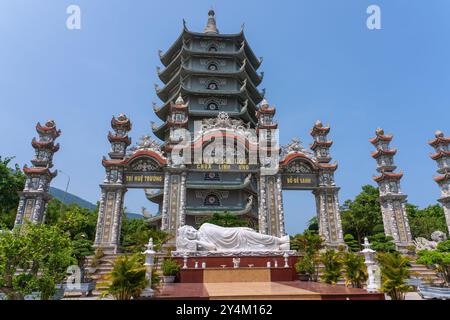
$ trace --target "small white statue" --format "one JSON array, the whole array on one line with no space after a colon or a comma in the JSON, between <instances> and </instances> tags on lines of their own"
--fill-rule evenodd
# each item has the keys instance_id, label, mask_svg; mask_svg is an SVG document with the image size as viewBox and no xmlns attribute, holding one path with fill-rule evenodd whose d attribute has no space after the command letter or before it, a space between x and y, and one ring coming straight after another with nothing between
<instances>
[{"instance_id":1,"label":"small white statue","mask_svg":"<svg viewBox=\"0 0 450 320\"><path fill-rule=\"evenodd\" d=\"M233 258L233 267L235 268L239 268L240 262L240 258Z\"/></svg>"}]
</instances>

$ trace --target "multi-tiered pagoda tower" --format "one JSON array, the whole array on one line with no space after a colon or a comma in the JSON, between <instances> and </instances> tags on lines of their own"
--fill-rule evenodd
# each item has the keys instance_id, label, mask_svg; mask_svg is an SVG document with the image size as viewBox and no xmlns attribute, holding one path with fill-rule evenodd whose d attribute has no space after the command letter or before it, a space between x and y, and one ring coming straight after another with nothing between
<instances>
[{"instance_id":1,"label":"multi-tiered pagoda tower","mask_svg":"<svg viewBox=\"0 0 450 320\"><path fill-rule=\"evenodd\" d=\"M55 139L61 135L61 131L57 129L54 121L51 120L46 122L44 126L37 122L36 128L39 138L33 138L32 145L35 150L35 157L31 162L33 167L24 166L23 170L26 176L25 186L23 190L20 194L19 204L16 218L15 225L19 225L27 221L35 223L40 223L44 221L48 202L51 198L49 191L50 183L57 174L57 170L53 172L50 170L53 166L53 154L59 150L59 144L55 144Z\"/></svg>"},{"instance_id":2,"label":"multi-tiered pagoda tower","mask_svg":"<svg viewBox=\"0 0 450 320\"><path fill-rule=\"evenodd\" d=\"M437 131L435 135L435 139L429 142L429 145L435 149L435 153L431 155L431 158L437 162L438 167L437 171L439 175L433 179L438 183L441 191L441 196L438 201L442 204L444 211L446 221L449 232L450 232L450 151L449 147L450 143L450 137L445 137L443 131Z\"/></svg>"},{"instance_id":3,"label":"multi-tiered pagoda tower","mask_svg":"<svg viewBox=\"0 0 450 320\"><path fill-rule=\"evenodd\" d=\"M394 161L394 157L398 150L390 148L390 143L393 139L393 135L385 135L383 129L379 128L376 131L376 136L369 141L375 146L376 151L372 153L372 157L377 160L377 170L380 174L373 179L379 184L381 210L385 233L387 235L393 237L395 243L398 249L402 250L406 250L408 246L412 245L412 236L410 230L407 214L405 206L407 196L401 192L400 183L403 173L395 173L396 167Z\"/></svg>"},{"instance_id":4,"label":"multi-tiered pagoda tower","mask_svg":"<svg viewBox=\"0 0 450 320\"><path fill-rule=\"evenodd\" d=\"M255 128L258 122L256 115L257 106L262 100L264 94L257 89L262 80L262 75L256 72L262 62L255 55L249 46L242 31L236 34L220 34L216 25L215 12L210 10L207 25L203 33L189 31L185 24L182 33L171 47L164 54L160 52L160 59L165 68L162 70L158 69L158 75L165 87L156 87L157 96L162 100L162 105L154 107L156 115L161 119L162 124L153 126L153 133L164 142L163 148L170 160L173 146L176 142L173 133L177 128L185 128L193 134L195 121L201 121L207 118L216 118L220 113L225 114L230 118L241 120L251 128ZM250 201L256 194L256 179L249 174L234 172L195 172L181 178L186 185L184 224L197 225L212 212L228 213L240 215L252 222L257 222L257 202ZM147 193L149 199L163 206L161 193ZM174 231L176 226L169 221L163 220L160 225L164 229Z\"/></svg>"},{"instance_id":5,"label":"multi-tiered pagoda tower","mask_svg":"<svg viewBox=\"0 0 450 320\"><path fill-rule=\"evenodd\" d=\"M248 221L253 228L261 233L281 237L286 235L282 190L311 190L316 198L320 234L329 246L338 247L344 244L342 232L338 200L339 187L335 185L334 174L338 164L331 162L330 149L332 142L327 136L331 128L318 121L310 132L315 142L308 151L298 139L281 148L278 139L278 125L274 120L276 109L264 99L264 90L258 90L264 74L256 72L262 63L250 48L242 30L236 34L221 34L217 28L214 11L210 10L205 31L200 33L188 30L185 23L180 36L165 53L160 52L160 59L165 69L158 69L158 75L164 86L156 86L156 93L162 101L160 107L154 102L154 110L161 123L152 125L153 133L163 142L156 142L149 136L143 136L135 146L128 148L131 142L128 135L132 123L124 114L112 120L114 132L108 135L111 146L109 158L102 161L106 171L106 177L101 186L102 193L100 203L95 246L116 252L119 247L121 217L126 190L130 188L144 189L148 199L159 206L158 212L147 221L176 237L178 229L185 225L200 226L205 219L215 213L226 213L239 216Z\"/></svg>"}]
</instances>

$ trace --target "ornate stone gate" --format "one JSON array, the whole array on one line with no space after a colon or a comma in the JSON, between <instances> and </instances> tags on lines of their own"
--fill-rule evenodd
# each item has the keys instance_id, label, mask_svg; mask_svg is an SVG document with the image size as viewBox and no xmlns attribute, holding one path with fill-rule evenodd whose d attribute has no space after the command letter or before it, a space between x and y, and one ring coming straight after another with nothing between
<instances>
[{"instance_id":1,"label":"ornate stone gate","mask_svg":"<svg viewBox=\"0 0 450 320\"><path fill-rule=\"evenodd\" d=\"M218 164L212 163L190 164L176 163L172 148L166 143L164 151L161 146L148 137L143 137L135 147L128 149L131 141L127 134L131 129L131 122L124 114L112 119L113 133L109 133L108 138L111 143L109 158L102 161L106 171L105 179L101 185L101 196L95 244L110 252L118 252L125 194L128 188L153 189L159 190L149 196L161 198L158 215L153 218L153 222L157 221L159 228L175 236L178 228L186 224L193 224L186 219L197 212L187 210L187 189L197 188L192 182L192 177L200 173L210 177L212 172L216 175L241 174L245 176L243 185L237 184L235 188L239 188L255 186L255 194L248 198L243 209L231 213L244 215L256 206L259 232L280 237L286 235L283 204L282 190L310 190L315 194L320 234L328 246L336 247L344 244L343 240L338 200L338 188L335 184L334 175L337 165L330 163L329 149L333 141L326 139L330 129L317 122L311 131L314 141L309 151L303 148L299 140L294 140L280 151L276 145L273 149L278 164L273 172L265 170L260 157L256 164L241 163L237 164ZM216 119L207 120L208 125L202 130L202 139L193 140L189 145L189 150L195 153L198 144L202 150L213 147L216 151L219 133L228 138L237 139L248 157L250 151L258 148L258 144L250 140L247 129L243 128L240 121L221 116ZM209 194L208 187L202 186L196 194ZM229 191L224 191L221 197L227 197ZM215 190L221 186L214 184ZM236 148L232 153L239 153Z\"/></svg>"}]
</instances>

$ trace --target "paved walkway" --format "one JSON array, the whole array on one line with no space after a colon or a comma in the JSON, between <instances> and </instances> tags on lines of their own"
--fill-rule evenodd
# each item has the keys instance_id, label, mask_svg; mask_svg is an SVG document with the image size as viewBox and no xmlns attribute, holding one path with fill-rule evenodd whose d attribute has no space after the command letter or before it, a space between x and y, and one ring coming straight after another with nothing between
<instances>
[{"instance_id":1,"label":"paved walkway","mask_svg":"<svg viewBox=\"0 0 450 320\"><path fill-rule=\"evenodd\" d=\"M312 282L290 281L284 282L252 282L251 284L247 282L201 283L182 283L164 284L155 295L155 299L201 299L205 300L228 299L249 299L253 300L266 299L281 299L286 300L290 299L303 300L384 300L384 294L371 294L361 289L348 288L343 286Z\"/></svg>"}]
</instances>

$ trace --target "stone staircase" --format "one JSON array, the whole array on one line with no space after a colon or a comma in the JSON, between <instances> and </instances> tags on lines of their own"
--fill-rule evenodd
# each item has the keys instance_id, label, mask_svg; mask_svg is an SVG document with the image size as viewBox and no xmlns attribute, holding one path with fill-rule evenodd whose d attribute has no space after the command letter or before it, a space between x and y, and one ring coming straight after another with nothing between
<instances>
[{"instance_id":1,"label":"stone staircase","mask_svg":"<svg viewBox=\"0 0 450 320\"><path fill-rule=\"evenodd\" d=\"M113 268L114 261L120 256L124 255L126 254L105 254L99 261L97 266L93 272L89 272L89 269L91 269L91 264L94 256L89 256L86 260L87 276L93 279L97 283L96 288L93 292L93 296L100 296L108 287L110 283L106 278L107 275L110 274ZM163 258L167 256L167 253L157 253L155 256L156 263L154 267L158 275L162 275L161 267Z\"/></svg>"},{"instance_id":2,"label":"stone staircase","mask_svg":"<svg viewBox=\"0 0 450 320\"><path fill-rule=\"evenodd\" d=\"M436 271L436 270L428 268L427 266L419 264L412 262L411 265L410 271L412 276L418 277L420 279L425 283L441 284L442 280L437 276Z\"/></svg>"},{"instance_id":3,"label":"stone staircase","mask_svg":"<svg viewBox=\"0 0 450 320\"><path fill-rule=\"evenodd\" d=\"M437 275L435 270L427 267L427 266L415 263L413 259L413 261L411 264L410 272L411 276L416 277L420 279L425 283L441 284L442 281ZM320 264L319 269L319 279L321 279L323 272L324 266ZM337 285L345 285L345 281L342 277L337 283Z\"/></svg>"},{"instance_id":4,"label":"stone staircase","mask_svg":"<svg viewBox=\"0 0 450 320\"><path fill-rule=\"evenodd\" d=\"M108 287L110 283L105 277L112 271L114 262L121 254L106 254L101 258L99 259L98 264L94 269L91 266L94 256L87 257L86 262L87 274L91 279L97 283L96 288L93 292L93 296L98 296L102 294Z\"/></svg>"}]
</instances>

